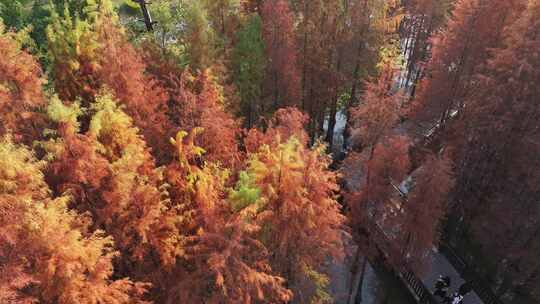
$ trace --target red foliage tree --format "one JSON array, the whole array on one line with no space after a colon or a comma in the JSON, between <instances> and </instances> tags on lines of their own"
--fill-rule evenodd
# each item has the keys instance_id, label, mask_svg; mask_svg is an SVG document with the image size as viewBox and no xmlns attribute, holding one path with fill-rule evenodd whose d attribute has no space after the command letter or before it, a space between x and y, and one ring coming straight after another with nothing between
<instances>
[{"instance_id":1,"label":"red foliage tree","mask_svg":"<svg viewBox=\"0 0 540 304\"><path fill-rule=\"evenodd\" d=\"M55 83L55 88L62 100L71 101L81 98L83 106L88 107L103 88L109 89L121 103L125 105L125 110L132 118L151 148L153 154L160 163L165 162L170 156L170 146L166 140L172 133L172 127L167 116L167 94L154 79L145 74L146 66L141 55L129 42L123 30L118 23L118 18L112 10L109 1L105 0L98 5L98 9L89 13L90 17L86 21L82 21L77 18L72 18L66 10L63 17L53 13L53 21L48 29L48 35L53 72Z\"/></svg>"},{"instance_id":2,"label":"red foliage tree","mask_svg":"<svg viewBox=\"0 0 540 304\"><path fill-rule=\"evenodd\" d=\"M330 111L328 141L331 146L335 122L334 118L337 110L339 87L346 83L342 73L344 60L343 43L347 41L345 32L347 27L345 23L350 22L348 10L350 3L345 4L341 1L330 0L326 1L302 1L295 2L298 24L296 32L299 43L298 54L298 64L301 68L301 86L300 107L310 115L308 131L312 139L323 135L323 127L328 107Z\"/></svg>"},{"instance_id":3,"label":"red foliage tree","mask_svg":"<svg viewBox=\"0 0 540 304\"><path fill-rule=\"evenodd\" d=\"M297 67L296 51L294 31L294 16L289 7L288 1L282 0L268 0L263 3L261 15L263 20L263 38L266 48L265 50L268 61L264 87L263 96L267 96L271 102L269 106L273 111L284 106L292 106L298 104L300 96L300 84L299 71Z\"/></svg>"},{"instance_id":4,"label":"red foliage tree","mask_svg":"<svg viewBox=\"0 0 540 304\"><path fill-rule=\"evenodd\" d=\"M175 61L161 54L151 43L145 43L144 48L144 57L148 65L148 72L157 79L162 87L166 89L169 96L168 103L168 116L173 126L176 131L183 130L190 131L197 127L203 128L204 132L197 133L196 144L205 149L204 159L213 162L219 162L227 168L235 167L243 157L238 148L238 141L241 134L240 129L240 122L229 113L226 108L228 99L225 95L225 90L220 84L209 69L201 71L198 75L194 75L188 70L182 70Z\"/></svg>"},{"instance_id":5,"label":"red foliage tree","mask_svg":"<svg viewBox=\"0 0 540 304\"><path fill-rule=\"evenodd\" d=\"M273 274L268 259L269 254L263 243L255 238L260 227L245 222L243 218L237 215L227 220L228 213L214 218L208 218L199 228L197 235L189 237L186 246L186 256L187 262L194 266L194 271L189 272L179 283L169 295L168 301L178 301L184 303L254 303L287 303L292 297L292 293L284 287L285 279Z\"/></svg>"},{"instance_id":6,"label":"red foliage tree","mask_svg":"<svg viewBox=\"0 0 540 304\"><path fill-rule=\"evenodd\" d=\"M341 241L342 225L345 219L340 213L339 203L335 199L335 193L338 189L336 182L336 174L328 169L330 158L324 154L325 147L319 145L311 151L293 135L287 138L288 129L284 135L277 130L270 128L267 133L274 136L273 141L268 144L268 138L263 138L263 143L258 150L250 155L246 173L249 185L260 192L260 196L255 202L258 222L264 228L261 232L260 238L272 253L271 264L289 283L294 293L303 299L323 300L325 293L324 275L321 274L324 261L330 257L339 257L342 247ZM286 110L282 110L280 114L287 114ZM319 291L314 292L312 288Z\"/></svg>"},{"instance_id":7,"label":"red foliage tree","mask_svg":"<svg viewBox=\"0 0 540 304\"><path fill-rule=\"evenodd\" d=\"M403 136L392 136L393 130L397 125L403 96L401 92L395 91L393 87L395 82L393 68L388 62L383 68L378 78L365 82L365 90L362 97L362 102L350 110L352 121L352 135L353 147L361 145L362 153L351 153L345 161L344 168L346 187L345 197L350 210L349 217L356 241L362 246L358 249L370 254L371 244L366 236L372 224L379 221L385 213L393 211L395 187L403 178L410 168L409 153L410 140Z\"/></svg>"},{"instance_id":8,"label":"red foliage tree","mask_svg":"<svg viewBox=\"0 0 540 304\"><path fill-rule=\"evenodd\" d=\"M390 184L388 179L390 176L386 175L381 171L389 170L394 165L399 165L395 169L399 172L408 170L409 165L408 156L408 150L409 144L405 137L389 137L398 120L402 97L401 92L392 92L392 86L394 82L394 70L390 65L386 65L378 78L365 83L366 90L363 95L363 102L351 109L352 127L352 140L355 146L361 146L363 151L359 153L352 153L346 160L344 169L348 186L349 196L349 206L352 212L352 220L361 226L364 218L367 214L367 209L372 201L371 195L381 198L378 202L385 202ZM405 157L403 161L386 165L387 160L397 160L401 157ZM358 167L362 168L359 174L354 174L350 171Z\"/></svg>"},{"instance_id":9,"label":"red foliage tree","mask_svg":"<svg viewBox=\"0 0 540 304\"><path fill-rule=\"evenodd\" d=\"M217 84L209 70L201 72L195 79L188 71L182 72L180 78L169 73L171 81L169 89L171 96L171 109L169 114L177 129L190 131L196 128L202 128L205 132L197 132L195 143L206 150L202 158L211 162L218 162L228 168L235 167L243 157L238 148L238 141L240 134L240 124L234 117L225 110L223 91L221 87Z\"/></svg>"},{"instance_id":10,"label":"red foliage tree","mask_svg":"<svg viewBox=\"0 0 540 304\"><path fill-rule=\"evenodd\" d=\"M409 149L411 144L409 139L404 136L393 136L378 144L375 148L373 157L367 165L368 174L366 177L366 189L363 191L369 191L369 199L384 205L388 200L389 196L396 192L395 186L397 187L409 171L411 166L409 158Z\"/></svg>"},{"instance_id":11,"label":"red foliage tree","mask_svg":"<svg viewBox=\"0 0 540 304\"><path fill-rule=\"evenodd\" d=\"M399 92L393 92L394 76L394 70L391 65L386 65L382 71L379 77L365 83L365 91L362 98L362 103L351 109L352 127L352 140L360 144L364 147L370 147L373 149L377 143L395 127L398 121L400 108L401 108L403 95Z\"/></svg>"},{"instance_id":12,"label":"red foliage tree","mask_svg":"<svg viewBox=\"0 0 540 304\"><path fill-rule=\"evenodd\" d=\"M47 180L56 193L68 192L75 198L72 207L81 212L88 212L93 216L93 229L102 229L114 237L117 248L121 250L122 255L120 271L142 276L137 267L146 264L145 274L151 273L158 266L167 266L174 263L179 248L174 216L166 207L167 194L162 188L163 181L159 170L155 168L154 161L145 143L129 117L119 109L110 95L97 96L93 109L95 113L90 122L89 131L85 134L77 134L76 114L69 114L74 108L65 106L59 101L49 106L49 116L59 124L60 140L44 143L45 148L55 157L47 171ZM131 262L139 263L131 269Z\"/></svg>"},{"instance_id":13,"label":"red foliage tree","mask_svg":"<svg viewBox=\"0 0 540 304\"><path fill-rule=\"evenodd\" d=\"M0 135L5 135L9 129L17 141L29 144L38 137L40 133L40 129L37 125L41 119L35 110L44 105L45 101L42 91L41 69L35 59L29 54L22 50L18 43L14 38L12 33L4 33L3 27L0 22Z\"/></svg>"},{"instance_id":14,"label":"red foliage tree","mask_svg":"<svg viewBox=\"0 0 540 304\"><path fill-rule=\"evenodd\" d=\"M196 145L194 141L201 129L197 128L188 133L181 131L172 142L177 146L178 160L167 168L167 176L171 186L171 199L182 217L181 230L185 239L183 260L178 264L170 280L170 284L166 292L166 302L199 303L240 303L287 302L291 297L290 291L283 287L284 279L273 274L268 261L268 253L262 242L255 238L260 229L251 219L240 213L233 213L230 203L226 201L225 181L227 177L227 172L210 163L201 167L196 162L205 151Z\"/></svg>"},{"instance_id":15,"label":"red foliage tree","mask_svg":"<svg viewBox=\"0 0 540 304\"><path fill-rule=\"evenodd\" d=\"M401 247L402 255L407 261L421 270L426 269L424 261L426 254L438 243L440 234L439 225L441 221L446 215L448 195L453 186L454 182L451 163L447 155L438 157L429 154L426 160L412 175L413 183L412 190L407 194L408 199L404 201L401 208L402 212L399 216L401 221L399 246Z\"/></svg>"},{"instance_id":16,"label":"red foliage tree","mask_svg":"<svg viewBox=\"0 0 540 304\"><path fill-rule=\"evenodd\" d=\"M348 184L347 202L351 212L350 216L353 227L357 232L366 228L366 221L379 221L383 215L389 215L395 213L396 206L399 202L400 193L398 187L410 170L409 150L411 145L410 140L404 136L392 136L382 141L376 145L372 152L366 150L360 154L354 153L347 159L343 170ZM392 217L384 216L389 221L388 225L396 225Z\"/></svg>"},{"instance_id":17,"label":"red foliage tree","mask_svg":"<svg viewBox=\"0 0 540 304\"><path fill-rule=\"evenodd\" d=\"M463 107L464 98L469 93L472 77L489 57L488 49L500 46L503 29L514 21L524 8L527 1L523 0L500 0L496 1L468 0L460 0L456 4L446 29L435 36L432 49L432 56L427 66L426 77L421 81L419 91L412 104L412 116L417 122L424 123L431 127L439 120L442 124L451 116L453 111L458 111Z\"/></svg>"},{"instance_id":18,"label":"red foliage tree","mask_svg":"<svg viewBox=\"0 0 540 304\"><path fill-rule=\"evenodd\" d=\"M492 57L471 84L473 93L466 100L463 118L456 124L454 134L468 134L466 138L452 142L457 166L457 183L454 195L467 224L472 226L472 233L490 255L498 259L506 259L505 263L500 264L498 270L506 276L499 289L500 293L513 292L517 288L539 298L538 289L540 282L537 275L540 267L536 259L539 251L538 234L538 221L540 210L537 203L540 159L538 158L540 137L538 132L539 110L538 100L540 75L540 64L538 53L540 42L538 32L540 16L540 2L529 0L529 6L518 20L504 32L504 47L492 50Z\"/></svg>"},{"instance_id":19,"label":"red foliage tree","mask_svg":"<svg viewBox=\"0 0 540 304\"><path fill-rule=\"evenodd\" d=\"M113 243L111 237L106 237L102 231L88 232L88 219L67 209L68 197L51 198L41 170L42 166L26 148L15 146L6 138L0 140L0 182L3 186L0 191L0 258L3 262L0 266L0 301L4 303L94 303L148 303L141 300L141 296L145 291L145 284L134 283L128 279L112 280L113 269L112 260L118 254L113 249Z\"/></svg>"},{"instance_id":20,"label":"red foliage tree","mask_svg":"<svg viewBox=\"0 0 540 304\"><path fill-rule=\"evenodd\" d=\"M250 129L247 135L244 139L244 144L248 153L256 153L263 144L274 146L280 142L285 141L294 136L302 145L307 145L309 138L304 127L309 119L307 115L304 114L296 108L285 108L277 110L269 121L267 130L264 133L256 129ZM276 141L277 137L279 137L280 141Z\"/></svg>"},{"instance_id":21,"label":"red foliage tree","mask_svg":"<svg viewBox=\"0 0 540 304\"><path fill-rule=\"evenodd\" d=\"M407 87L412 85L412 95L415 94L417 80L421 79L425 66L425 61L429 59L430 51L432 40L432 35L438 32L445 24L450 11L454 4L455 0L406 0L402 2L407 13L400 26L400 36L405 43L404 47L404 56L406 60L406 73L401 81L403 86Z\"/></svg>"}]
</instances>

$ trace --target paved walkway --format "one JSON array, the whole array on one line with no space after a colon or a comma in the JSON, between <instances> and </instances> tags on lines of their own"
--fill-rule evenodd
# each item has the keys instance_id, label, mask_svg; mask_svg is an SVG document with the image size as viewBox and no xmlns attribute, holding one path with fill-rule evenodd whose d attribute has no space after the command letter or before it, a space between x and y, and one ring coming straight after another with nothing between
<instances>
[{"instance_id":1,"label":"paved walkway","mask_svg":"<svg viewBox=\"0 0 540 304\"><path fill-rule=\"evenodd\" d=\"M455 292L464 281L461 277L458 272L443 254L434 249L430 253L425 262L429 264L427 268L429 270L424 274L419 276L425 286L432 292L436 281L441 274L451 277L451 285L450 292ZM346 160L341 168L341 172L346 183L348 190L358 190L358 186L362 184L364 177L362 170L354 164L359 163L364 163L367 159L367 152L366 151L356 155L356 159L349 165ZM463 304L484 304L474 291L468 294L464 297ZM377 283L369 283L376 281L376 275L372 273L371 267L367 267L369 268L364 281L363 293L366 285ZM374 304L378 303L373 296L373 287L371 292L365 289L366 298L361 304ZM396 131L397 134L404 132L405 128L400 126ZM389 304L397 304L393 301L390 301ZM375 280L370 281L370 278L375 278ZM337 301L335 303L346 303Z\"/></svg>"},{"instance_id":2,"label":"paved walkway","mask_svg":"<svg viewBox=\"0 0 540 304\"><path fill-rule=\"evenodd\" d=\"M429 263L430 269L429 271L422 275L420 275L420 278L426 287L432 292L436 281L441 274L451 277L451 283L450 292L453 293L457 291L460 285L466 281L462 278L453 266L442 253L439 252L434 248L426 259L426 263ZM468 294L464 297L463 304L483 304L482 300L481 300L474 291Z\"/></svg>"},{"instance_id":3,"label":"paved walkway","mask_svg":"<svg viewBox=\"0 0 540 304\"><path fill-rule=\"evenodd\" d=\"M377 273L373 267L368 263L365 270L361 292L361 304L416 304L409 294L405 287L401 286L397 279L392 277L389 273L385 274ZM348 304L348 299L349 287L352 279L348 263L335 263L330 265L329 271L331 282L330 287L330 291L334 299L334 304Z\"/></svg>"}]
</instances>

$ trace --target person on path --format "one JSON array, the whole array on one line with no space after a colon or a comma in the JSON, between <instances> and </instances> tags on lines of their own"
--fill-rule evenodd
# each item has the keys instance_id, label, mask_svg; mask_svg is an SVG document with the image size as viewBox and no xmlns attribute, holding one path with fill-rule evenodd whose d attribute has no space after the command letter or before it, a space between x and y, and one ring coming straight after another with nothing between
<instances>
[{"instance_id":1,"label":"person on path","mask_svg":"<svg viewBox=\"0 0 540 304\"><path fill-rule=\"evenodd\" d=\"M448 298L447 294L450 286L450 277L446 276L440 275L438 280L436 281L435 286L435 290L434 295L440 297L444 300Z\"/></svg>"},{"instance_id":2,"label":"person on path","mask_svg":"<svg viewBox=\"0 0 540 304\"><path fill-rule=\"evenodd\" d=\"M451 304L463 304L463 302L464 296L460 294L459 293L459 292L456 292L453 296Z\"/></svg>"}]
</instances>

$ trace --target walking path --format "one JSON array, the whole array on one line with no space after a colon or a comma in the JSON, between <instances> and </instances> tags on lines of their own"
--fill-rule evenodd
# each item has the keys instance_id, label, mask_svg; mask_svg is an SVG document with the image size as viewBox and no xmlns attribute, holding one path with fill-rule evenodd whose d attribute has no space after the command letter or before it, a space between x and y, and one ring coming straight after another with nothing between
<instances>
[{"instance_id":1,"label":"walking path","mask_svg":"<svg viewBox=\"0 0 540 304\"><path fill-rule=\"evenodd\" d=\"M424 274L419 276L425 286L432 291L436 281L440 275L445 275L451 277L451 283L450 292L453 293L457 291L460 285L465 282L458 272L443 254L434 249L433 248L426 260L430 270ZM464 297L463 304L483 304L482 300L478 296L473 290Z\"/></svg>"},{"instance_id":2,"label":"walking path","mask_svg":"<svg viewBox=\"0 0 540 304\"><path fill-rule=\"evenodd\" d=\"M451 279L451 287L450 292L452 293L458 290L459 286L465 282L464 280L456 269L443 254L434 249L428 254L425 262L427 271L423 274L415 274L418 279L430 293L432 293L436 281L440 275L448 275ZM360 185L363 178L362 170L351 170L351 168L344 168L344 173L346 180L349 185ZM464 297L463 304L485 304L473 290ZM391 229L378 229L380 234L387 236L385 237L379 237L378 240L386 239L386 242L392 242L392 235L387 235L394 233ZM386 251L385 248L391 248L393 244L377 244L381 250ZM360 159L366 155L359 155ZM371 304L368 302L362 302L365 303Z\"/></svg>"},{"instance_id":3,"label":"walking path","mask_svg":"<svg viewBox=\"0 0 540 304\"><path fill-rule=\"evenodd\" d=\"M428 270L424 274L416 275L423 285L432 293L436 281L440 275L445 275L451 277L451 283L450 292L454 294L465 281L456 269L443 254L434 248L428 255L425 262ZM344 178L349 190L357 189L358 185L361 185L364 178L362 170L356 167L350 167L345 163L341 168ZM362 288L363 298L362 304L377 304L374 295L373 288L365 290L366 286L373 285L377 281L372 279L376 277L371 267L368 267ZM462 304L485 304L475 292L472 291L463 298ZM340 138L345 125L346 118L342 115L336 115L338 121L335 138ZM338 280L344 281L346 286L350 286L350 271L346 275L337 275ZM345 265L338 266L334 265L332 279L334 279L334 275L348 269ZM366 152L357 155L356 162L365 162L367 158ZM405 126L401 125L394 131L397 133L405 133ZM335 299L337 304L346 303L338 295ZM334 288L337 294L341 294L344 290ZM389 304L395 304L392 300ZM386 230L383 234L387 234ZM338 282L337 284L343 284Z\"/></svg>"}]
</instances>

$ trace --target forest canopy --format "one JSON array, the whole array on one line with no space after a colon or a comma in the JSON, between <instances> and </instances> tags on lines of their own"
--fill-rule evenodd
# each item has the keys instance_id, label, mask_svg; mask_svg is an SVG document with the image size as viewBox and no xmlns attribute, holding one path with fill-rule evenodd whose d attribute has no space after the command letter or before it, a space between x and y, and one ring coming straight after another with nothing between
<instances>
[{"instance_id":1,"label":"forest canopy","mask_svg":"<svg viewBox=\"0 0 540 304\"><path fill-rule=\"evenodd\" d=\"M348 277L364 276L365 263L383 257L385 268L409 270L419 276L430 271L428 259L434 247L449 248L462 255L491 292L507 304L540 302L540 208L538 204L540 179L540 85L540 0L231 0L0 0L0 303L86 304L113 303L354 303L357 286L339 281L330 269L346 264Z\"/></svg>"}]
</instances>

